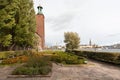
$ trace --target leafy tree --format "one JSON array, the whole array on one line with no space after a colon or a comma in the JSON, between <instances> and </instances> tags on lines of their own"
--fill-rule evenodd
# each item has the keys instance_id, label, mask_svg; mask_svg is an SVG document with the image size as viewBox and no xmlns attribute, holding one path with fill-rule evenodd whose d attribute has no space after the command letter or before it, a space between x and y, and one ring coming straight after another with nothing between
<instances>
[{"instance_id":1,"label":"leafy tree","mask_svg":"<svg viewBox=\"0 0 120 80\"><path fill-rule=\"evenodd\" d=\"M12 38L11 31L12 29L15 25L15 18L14 20L15 11L13 11L15 8L14 3L10 2L12 0L1 0L0 3L1 3L0 6L0 47L6 47L11 45Z\"/></svg>"},{"instance_id":2,"label":"leafy tree","mask_svg":"<svg viewBox=\"0 0 120 80\"><path fill-rule=\"evenodd\" d=\"M33 47L34 45L34 38L36 27L35 22L36 24L35 19L35 13L33 8L33 4L32 0L19 0L19 5L18 3L19 8L15 18L16 18L17 23L16 21L15 35L14 38L14 43L22 47Z\"/></svg>"},{"instance_id":3,"label":"leafy tree","mask_svg":"<svg viewBox=\"0 0 120 80\"><path fill-rule=\"evenodd\" d=\"M78 48L80 43L80 39L79 35L75 32L65 32L64 34L65 40L64 41L66 44L66 50L70 50L77 49Z\"/></svg>"},{"instance_id":4,"label":"leafy tree","mask_svg":"<svg viewBox=\"0 0 120 80\"><path fill-rule=\"evenodd\" d=\"M31 0L0 0L0 49L5 49L3 48L7 49L6 48L10 50L15 49L16 46L24 48L33 47L34 45L35 38L34 38L36 27L35 17L35 13L33 7L33 1Z\"/></svg>"}]
</instances>

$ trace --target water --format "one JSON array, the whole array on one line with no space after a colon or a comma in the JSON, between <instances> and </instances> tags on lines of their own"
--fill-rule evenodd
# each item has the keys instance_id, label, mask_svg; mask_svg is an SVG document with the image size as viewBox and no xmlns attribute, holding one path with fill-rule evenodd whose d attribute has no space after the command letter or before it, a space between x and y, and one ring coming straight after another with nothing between
<instances>
[{"instance_id":1,"label":"water","mask_svg":"<svg viewBox=\"0 0 120 80\"><path fill-rule=\"evenodd\" d=\"M98 49L92 49L94 48L90 49L89 48L85 49L79 49L85 51L89 51L102 52L109 52L120 53L120 49L100 49L102 48Z\"/></svg>"},{"instance_id":2,"label":"water","mask_svg":"<svg viewBox=\"0 0 120 80\"><path fill-rule=\"evenodd\" d=\"M111 52L120 53L120 49L103 49L99 50L96 51L100 52Z\"/></svg>"}]
</instances>

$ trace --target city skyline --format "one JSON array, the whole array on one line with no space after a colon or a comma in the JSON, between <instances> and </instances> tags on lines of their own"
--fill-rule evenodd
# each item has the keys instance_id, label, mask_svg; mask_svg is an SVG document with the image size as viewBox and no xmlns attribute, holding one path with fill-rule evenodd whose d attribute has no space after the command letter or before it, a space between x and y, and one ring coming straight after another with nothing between
<instances>
[{"instance_id":1,"label":"city skyline","mask_svg":"<svg viewBox=\"0 0 120 80\"><path fill-rule=\"evenodd\" d=\"M118 43L120 42L120 32L119 34L120 26L120 10L119 12L120 4L119 6L120 1L118 0L79 0L62 0L58 1L54 0L34 0L34 7L37 14L37 7L38 5L42 5L43 7L43 12L45 16L45 27L46 43L47 45L63 44L64 36L64 32L70 31L77 32L79 35L81 39L81 44L88 44L90 39L91 39L94 44L103 45L109 45L113 44Z\"/></svg>"}]
</instances>

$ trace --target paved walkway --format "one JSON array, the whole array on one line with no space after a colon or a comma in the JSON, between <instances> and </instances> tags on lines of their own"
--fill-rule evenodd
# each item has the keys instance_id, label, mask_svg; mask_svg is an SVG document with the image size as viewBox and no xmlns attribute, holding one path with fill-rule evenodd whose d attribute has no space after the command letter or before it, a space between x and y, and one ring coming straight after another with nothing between
<instances>
[{"instance_id":1,"label":"paved walkway","mask_svg":"<svg viewBox=\"0 0 120 80\"><path fill-rule=\"evenodd\" d=\"M0 66L0 80L5 80L7 78L7 74L8 75L16 68L13 66Z\"/></svg>"},{"instance_id":2,"label":"paved walkway","mask_svg":"<svg viewBox=\"0 0 120 80\"><path fill-rule=\"evenodd\" d=\"M77 66L79 65L75 66L76 65L72 66L64 66L53 64L53 72L51 77L47 77L43 78L42 76L42 78L38 77L34 78L6 78L6 76L7 76L9 72L13 70L13 68L9 67L0 68L0 80L120 80L120 67L117 67L110 65L99 62L93 61L89 61L87 65L83 65Z\"/></svg>"}]
</instances>

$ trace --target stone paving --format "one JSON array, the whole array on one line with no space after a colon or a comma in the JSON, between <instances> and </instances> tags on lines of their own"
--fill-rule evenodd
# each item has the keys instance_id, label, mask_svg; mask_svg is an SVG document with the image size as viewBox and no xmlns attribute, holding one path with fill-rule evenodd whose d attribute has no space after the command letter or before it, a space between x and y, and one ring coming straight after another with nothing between
<instances>
[{"instance_id":1,"label":"stone paving","mask_svg":"<svg viewBox=\"0 0 120 80\"><path fill-rule=\"evenodd\" d=\"M120 80L120 67L113 66L108 64L103 63L94 61L89 61L88 64L84 65L73 65L65 66L54 64L53 65L53 72L51 76L52 77L41 77L25 78L7 78L7 76L13 69L13 67L8 67L0 68L0 80Z\"/></svg>"},{"instance_id":2,"label":"stone paving","mask_svg":"<svg viewBox=\"0 0 120 80\"><path fill-rule=\"evenodd\" d=\"M0 80L4 80L7 78L7 74L8 76L11 72L12 71L16 68L13 66L0 66Z\"/></svg>"}]
</instances>

